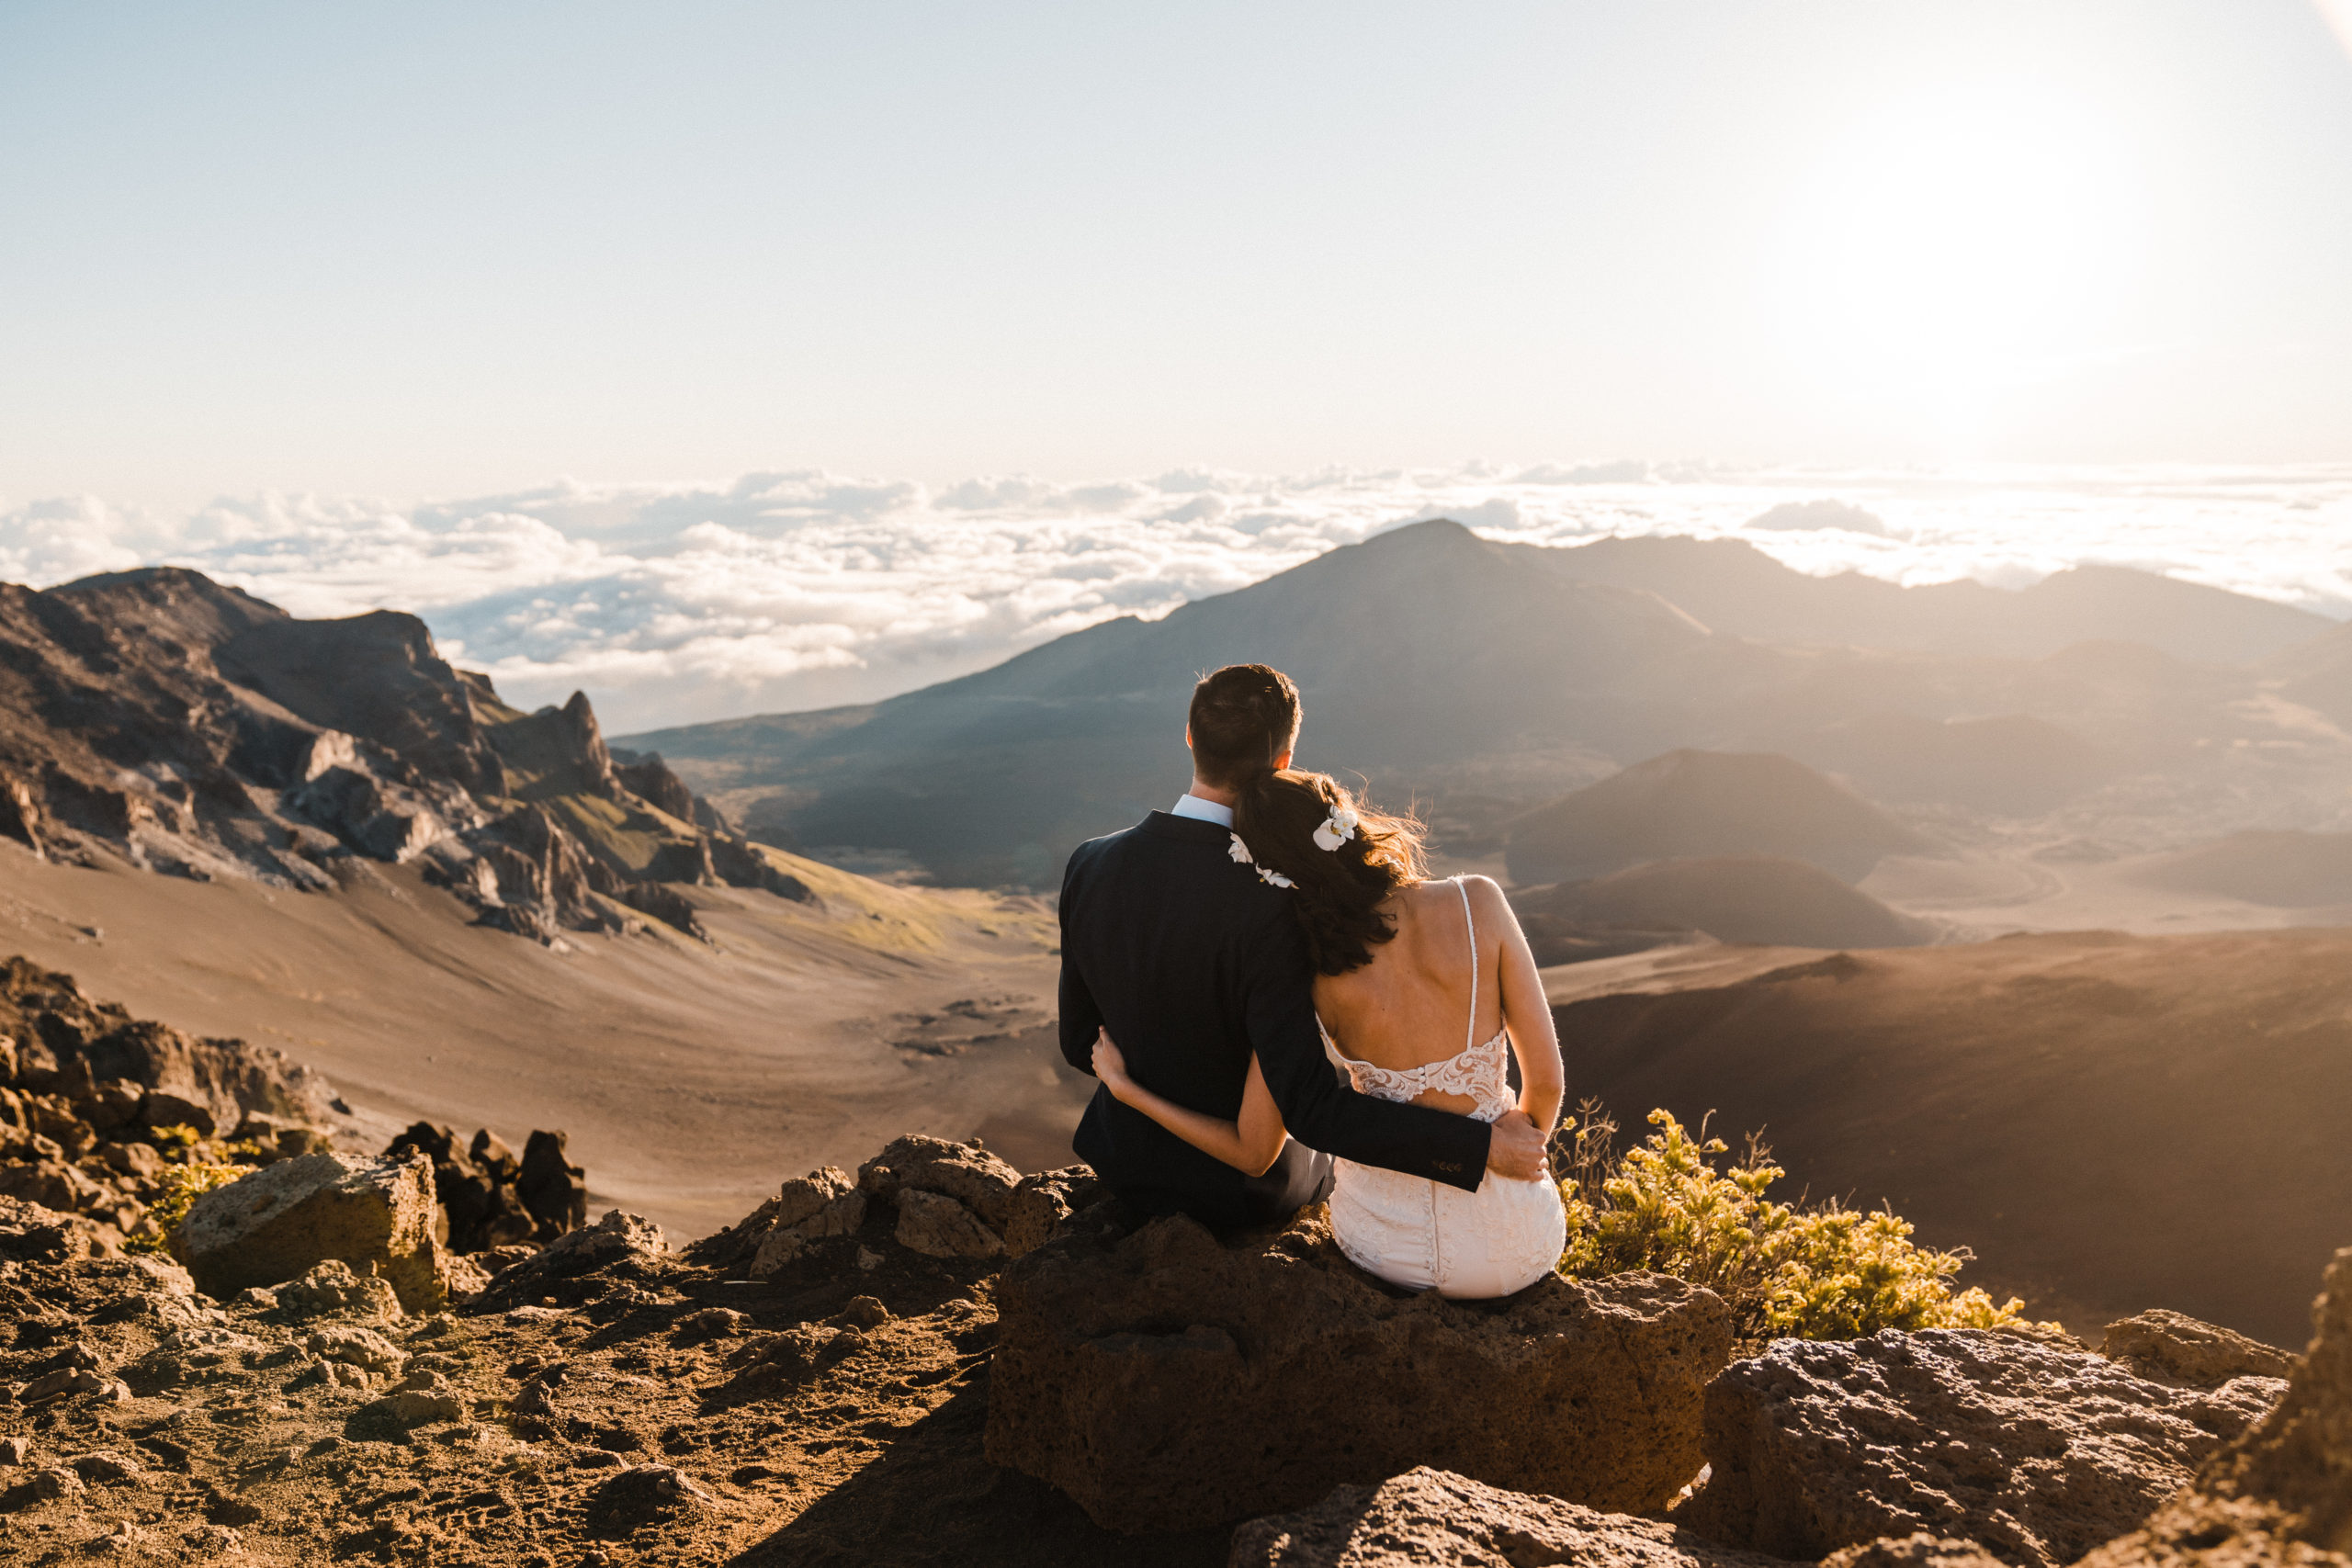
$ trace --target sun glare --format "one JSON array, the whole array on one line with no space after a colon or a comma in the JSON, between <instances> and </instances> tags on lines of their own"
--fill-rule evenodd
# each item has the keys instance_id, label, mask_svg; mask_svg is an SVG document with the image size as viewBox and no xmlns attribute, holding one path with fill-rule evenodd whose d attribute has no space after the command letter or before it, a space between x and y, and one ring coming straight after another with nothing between
<instances>
[{"instance_id":1,"label":"sun glare","mask_svg":"<svg viewBox=\"0 0 2352 1568\"><path fill-rule=\"evenodd\" d=\"M1964 423L1996 413L2005 393L2112 347L2111 329L2139 275L2142 196L2128 147L2093 105L2012 86L1952 88L1888 105L1849 124L1794 190L1785 208L1772 306L1790 354L1829 393L1858 400L1896 400L1942 422Z\"/></svg>"}]
</instances>

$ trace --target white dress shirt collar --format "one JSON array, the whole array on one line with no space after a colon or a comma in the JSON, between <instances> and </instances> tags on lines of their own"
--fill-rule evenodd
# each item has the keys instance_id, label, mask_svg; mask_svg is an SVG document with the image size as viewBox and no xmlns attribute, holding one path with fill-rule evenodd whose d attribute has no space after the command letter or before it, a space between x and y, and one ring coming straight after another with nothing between
<instances>
[{"instance_id":1,"label":"white dress shirt collar","mask_svg":"<svg viewBox=\"0 0 2352 1568\"><path fill-rule=\"evenodd\" d=\"M1229 829L1233 827L1234 814L1232 807L1187 793L1170 809L1170 815L1211 822Z\"/></svg>"}]
</instances>

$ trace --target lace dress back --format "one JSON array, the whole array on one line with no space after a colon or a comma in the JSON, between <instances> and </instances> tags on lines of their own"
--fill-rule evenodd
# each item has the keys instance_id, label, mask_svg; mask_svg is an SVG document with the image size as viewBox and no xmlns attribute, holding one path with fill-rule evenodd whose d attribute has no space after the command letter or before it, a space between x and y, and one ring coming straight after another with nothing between
<instances>
[{"instance_id":1,"label":"lace dress back","mask_svg":"<svg viewBox=\"0 0 2352 1568\"><path fill-rule=\"evenodd\" d=\"M1408 1069L1386 1068L1346 1055L1318 1017L1318 1023L1327 1055L1348 1074L1359 1092L1390 1100L1409 1101L1431 1091L1470 1099L1476 1103L1475 1117L1491 1123L1518 1103L1509 1083L1510 1044L1507 1028L1482 1043L1476 1039L1479 990L1478 942L1466 885L1457 879L1470 939L1470 1015L1464 1049L1451 1056Z\"/></svg>"},{"instance_id":2,"label":"lace dress back","mask_svg":"<svg viewBox=\"0 0 2352 1568\"><path fill-rule=\"evenodd\" d=\"M1475 1192L1404 1173L1344 1159L1337 1161L1329 1210L1335 1241L1357 1266L1396 1285L1468 1300L1515 1293L1551 1272L1566 1243L1566 1219L1559 1194L1548 1179L1519 1182L1487 1173ZM1345 1055L1326 1027L1321 1032L1327 1053L1363 1094L1408 1102L1431 1090L1471 1099L1476 1118L1491 1122L1517 1104L1509 1084L1510 1040L1507 1027L1484 1043L1476 1040L1478 995L1478 943L1468 888L1457 880L1469 929L1472 979L1468 1043L1453 1055L1412 1068L1385 1068Z\"/></svg>"}]
</instances>

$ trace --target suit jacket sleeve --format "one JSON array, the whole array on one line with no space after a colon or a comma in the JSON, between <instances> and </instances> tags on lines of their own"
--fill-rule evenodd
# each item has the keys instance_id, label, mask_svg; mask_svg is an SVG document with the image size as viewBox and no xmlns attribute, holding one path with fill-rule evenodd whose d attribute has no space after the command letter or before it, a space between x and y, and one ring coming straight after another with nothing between
<instances>
[{"instance_id":1,"label":"suit jacket sleeve","mask_svg":"<svg viewBox=\"0 0 2352 1568\"><path fill-rule=\"evenodd\" d=\"M1064 1057L1074 1069L1091 1076L1093 1043L1104 1019L1075 964L1070 934L1073 885L1079 863L1075 856L1066 871L1060 901L1061 947L1058 996L1059 1025L1058 1043Z\"/></svg>"},{"instance_id":2,"label":"suit jacket sleeve","mask_svg":"<svg viewBox=\"0 0 2352 1568\"><path fill-rule=\"evenodd\" d=\"M1323 1050L1313 1002L1313 974L1294 920L1285 913L1253 948L1256 958L1248 971L1247 1028L1262 1073L1290 1133L1307 1146L1339 1156L1476 1191L1484 1175L1491 1133L1487 1123L1452 1112L1364 1096L1342 1081ZM1065 980L1064 1017L1069 1018L1069 995Z\"/></svg>"}]
</instances>

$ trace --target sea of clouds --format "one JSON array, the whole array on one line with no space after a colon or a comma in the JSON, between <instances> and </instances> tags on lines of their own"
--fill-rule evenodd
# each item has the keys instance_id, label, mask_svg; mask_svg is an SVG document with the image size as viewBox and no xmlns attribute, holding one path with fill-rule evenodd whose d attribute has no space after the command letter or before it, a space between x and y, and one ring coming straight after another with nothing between
<instances>
[{"instance_id":1,"label":"sea of clouds","mask_svg":"<svg viewBox=\"0 0 2352 1568\"><path fill-rule=\"evenodd\" d=\"M748 474L728 484L556 484L529 491L402 507L364 499L261 494L164 516L78 497L0 508L0 579L42 586L150 563L189 565L309 617L397 607L423 615L452 660L490 671L509 701L530 707L585 688L614 735L729 716L868 701L983 667L1045 640L1118 615L1159 615L1191 599L1235 589L1408 521L1452 516L1488 537L1569 545L1613 534L1737 535L1806 572L1853 570L1907 583L1966 577L2015 588L2078 562L2132 565L2352 618L2352 467L1835 471L1615 462L1269 477L1200 470L1073 486L1024 478L974 479L944 488L805 471Z\"/></svg>"}]
</instances>

